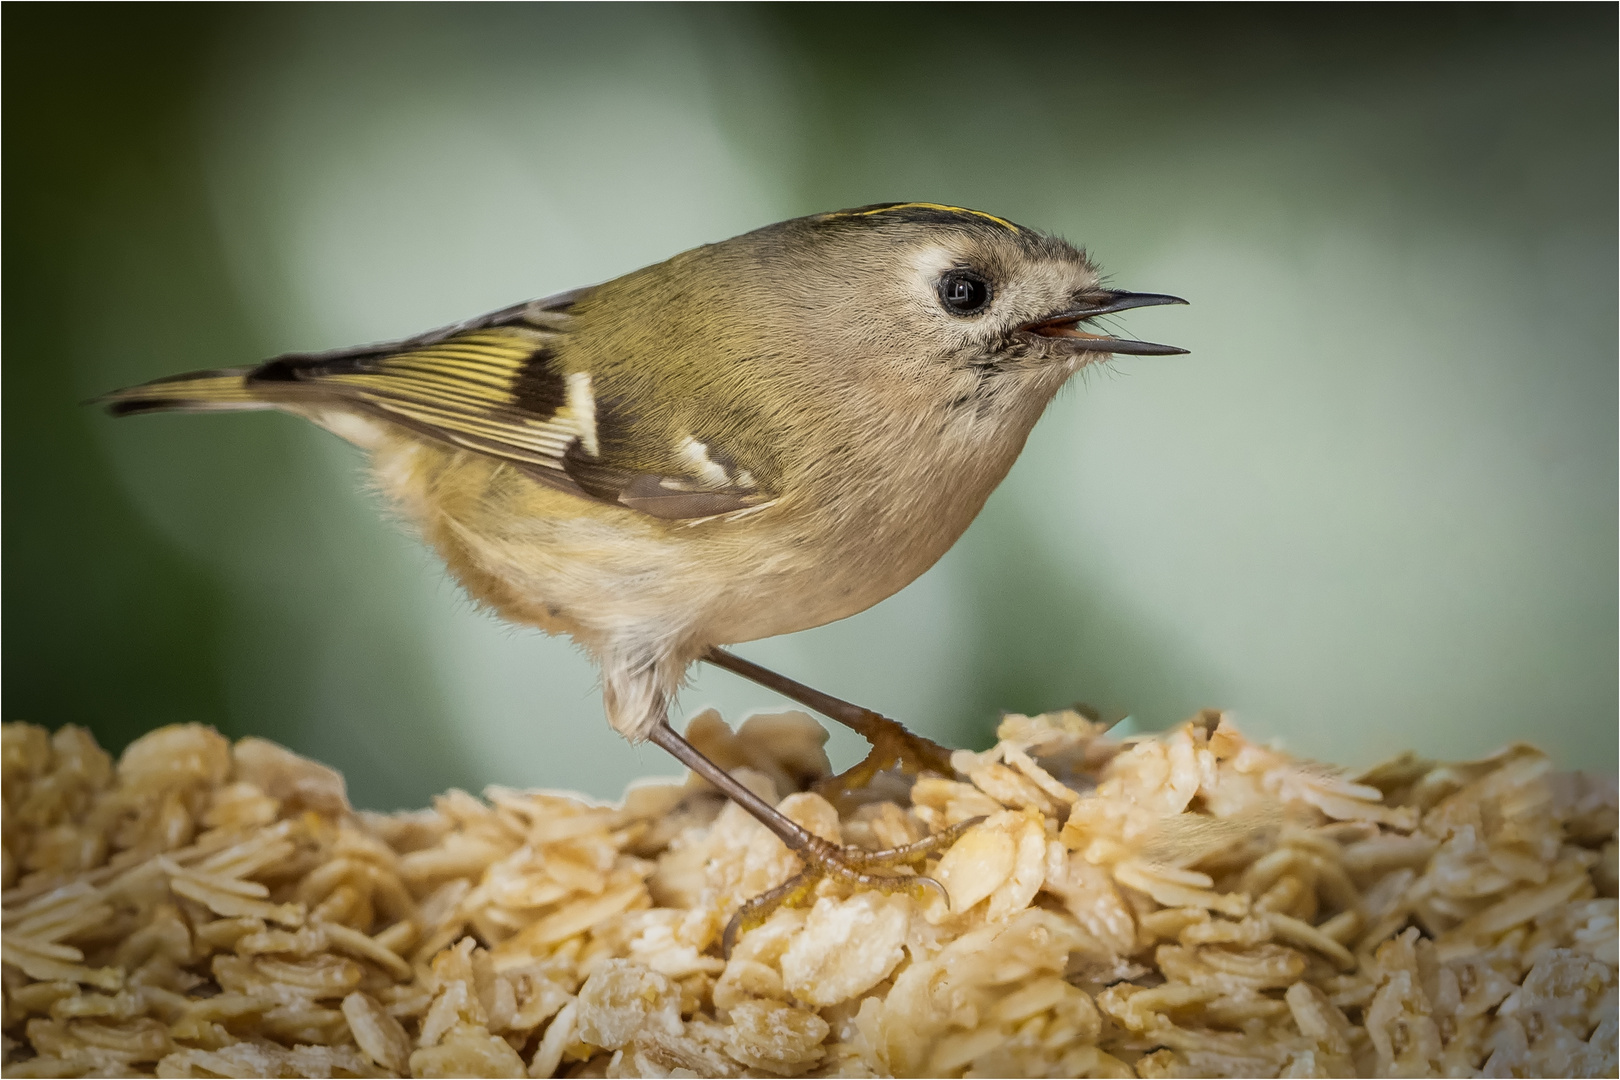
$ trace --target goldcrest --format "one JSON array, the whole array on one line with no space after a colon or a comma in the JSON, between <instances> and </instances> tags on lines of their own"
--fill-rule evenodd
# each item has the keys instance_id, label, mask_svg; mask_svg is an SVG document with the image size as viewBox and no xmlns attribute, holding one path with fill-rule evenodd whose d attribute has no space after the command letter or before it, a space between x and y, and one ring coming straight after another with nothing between
<instances>
[{"instance_id":1,"label":"goldcrest","mask_svg":"<svg viewBox=\"0 0 1620 1080\"><path fill-rule=\"evenodd\" d=\"M760 678L718 647L815 627L860 612L914 581L956 541L1006 474L1047 403L1079 368L1114 354L1165 355L1184 351L1087 330L1094 317L1181 299L1105 288L1088 256L1066 242L983 212L927 203L893 203L809 216L764 227L601 284L514 306L412 339L176 376L115 392L105 399L111 411L277 409L304 417L370 452L375 481L432 545L470 595L509 620L572 636L600 666L607 720L632 742L651 738L721 785L787 840L770 806L694 763L695 751L666 726L667 709L690 664L705 657Z\"/></svg>"}]
</instances>

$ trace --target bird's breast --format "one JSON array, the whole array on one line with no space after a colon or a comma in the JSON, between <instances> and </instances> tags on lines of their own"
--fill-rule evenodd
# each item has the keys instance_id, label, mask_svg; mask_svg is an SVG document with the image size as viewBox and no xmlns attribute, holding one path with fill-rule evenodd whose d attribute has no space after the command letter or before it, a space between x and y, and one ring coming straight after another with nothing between
<instances>
[{"instance_id":1,"label":"bird's breast","mask_svg":"<svg viewBox=\"0 0 1620 1080\"><path fill-rule=\"evenodd\" d=\"M417 527L472 597L508 620L571 636L591 650L618 638L681 640L696 649L769 637L822 625L860 612L899 590L933 565L967 527L1006 470L1000 455L985 452L923 453L914 446L906 456L877 465L852 460L840 474L810 475L766 510L699 521L666 521L550 488L495 459L399 435L375 447L373 468L378 484Z\"/></svg>"}]
</instances>

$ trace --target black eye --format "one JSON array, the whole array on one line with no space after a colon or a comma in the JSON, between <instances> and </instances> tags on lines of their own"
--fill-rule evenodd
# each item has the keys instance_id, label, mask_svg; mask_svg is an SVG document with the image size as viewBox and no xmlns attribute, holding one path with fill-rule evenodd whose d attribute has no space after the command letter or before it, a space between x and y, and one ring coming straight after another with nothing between
<instances>
[{"instance_id":1,"label":"black eye","mask_svg":"<svg viewBox=\"0 0 1620 1080\"><path fill-rule=\"evenodd\" d=\"M988 305L991 297L991 290L987 281L976 273L964 270L951 270L942 277L939 287L940 300L946 310L956 315L968 315L976 313Z\"/></svg>"}]
</instances>

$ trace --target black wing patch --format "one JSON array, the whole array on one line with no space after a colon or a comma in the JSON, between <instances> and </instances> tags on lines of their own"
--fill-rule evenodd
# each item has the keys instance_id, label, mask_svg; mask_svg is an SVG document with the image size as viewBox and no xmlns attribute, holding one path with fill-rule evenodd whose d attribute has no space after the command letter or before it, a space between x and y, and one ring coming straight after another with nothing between
<instances>
[{"instance_id":1,"label":"black wing patch","mask_svg":"<svg viewBox=\"0 0 1620 1080\"><path fill-rule=\"evenodd\" d=\"M773 498L747 470L690 436L675 446L648 446L631 413L609 399L599 401L589 372L563 372L555 360L568 326L566 310L578 293L506 309L473 321L396 344L317 355L291 355L270 361L246 375L246 389L266 397L326 399L402 426L427 437L510 462L550 486L666 519L696 519L762 507ZM655 471L627 466L627 462L663 461L670 467Z\"/></svg>"},{"instance_id":2,"label":"black wing patch","mask_svg":"<svg viewBox=\"0 0 1620 1080\"><path fill-rule=\"evenodd\" d=\"M319 358L285 357L267 363L247 376L248 388L274 393L280 383L290 391L295 386L442 441L514 462L557 486L578 489L562 467L569 445L578 439L588 446L596 440L591 418L588 375L575 376L574 389L552 363L551 335L528 327L489 327L403 350Z\"/></svg>"}]
</instances>

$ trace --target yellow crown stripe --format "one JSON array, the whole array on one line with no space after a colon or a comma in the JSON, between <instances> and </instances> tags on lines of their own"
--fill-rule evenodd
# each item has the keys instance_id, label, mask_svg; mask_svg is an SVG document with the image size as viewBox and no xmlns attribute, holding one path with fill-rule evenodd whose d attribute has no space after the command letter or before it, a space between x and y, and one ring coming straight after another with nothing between
<instances>
[{"instance_id":1,"label":"yellow crown stripe","mask_svg":"<svg viewBox=\"0 0 1620 1080\"><path fill-rule=\"evenodd\" d=\"M1009 221L988 213L967 208L927 202L909 202L860 212L857 216L868 216L911 209L924 209L971 215L988 220L1016 233L1020 231L1018 227Z\"/></svg>"}]
</instances>

